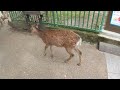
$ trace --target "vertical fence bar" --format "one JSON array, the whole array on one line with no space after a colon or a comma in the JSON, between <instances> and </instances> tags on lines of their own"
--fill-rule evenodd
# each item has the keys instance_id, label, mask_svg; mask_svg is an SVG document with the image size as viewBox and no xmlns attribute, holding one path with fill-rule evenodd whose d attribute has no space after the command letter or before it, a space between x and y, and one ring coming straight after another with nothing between
<instances>
[{"instance_id":1,"label":"vertical fence bar","mask_svg":"<svg viewBox=\"0 0 120 90\"><path fill-rule=\"evenodd\" d=\"M15 19L18 20L17 15L17 11L14 12L15 16Z\"/></svg>"},{"instance_id":2,"label":"vertical fence bar","mask_svg":"<svg viewBox=\"0 0 120 90\"><path fill-rule=\"evenodd\" d=\"M104 23L106 12L105 10L103 13L101 24L100 28L100 32L101 31Z\"/></svg>"},{"instance_id":3,"label":"vertical fence bar","mask_svg":"<svg viewBox=\"0 0 120 90\"><path fill-rule=\"evenodd\" d=\"M97 26L100 13L100 11L98 11L97 19L95 27L95 31L97 27Z\"/></svg>"},{"instance_id":4,"label":"vertical fence bar","mask_svg":"<svg viewBox=\"0 0 120 90\"><path fill-rule=\"evenodd\" d=\"M20 15L21 20L25 20L22 18L24 17L22 13L22 11L20 11L21 17Z\"/></svg>"},{"instance_id":5,"label":"vertical fence bar","mask_svg":"<svg viewBox=\"0 0 120 90\"><path fill-rule=\"evenodd\" d=\"M34 16L30 15L31 20L29 21L33 22L33 17Z\"/></svg>"},{"instance_id":6,"label":"vertical fence bar","mask_svg":"<svg viewBox=\"0 0 120 90\"><path fill-rule=\"evenodd\" d=\"M67 27L68 25L68 10L67 12Z\"/></svg>"},{"instance_id":7,"label":"vertical fence bar","mask_svg":"<svg viewBox=\"0 0 120 90\"><path fill-rule=\"evenodd\" d=\"M45 12L46 22L50 21L49 20L48 11Z\"/></svg>"},{"instance_id":8,"label":"vertical fence bar","mask_svg":"<svg viewBox=\"0 0 120 90\"><path fill-rule=\"evenodd\" d=\"M25 16L22 10L21 12L21 16L23 17L21 17L24 22L25 20Z\"/></svg>"},{"instance_id":9,"label":"vertical fence bar","mask_svg":"<svg viewBox=\"0 0 120 90\"><path fill-rule=\"evenodd\" d=\"M63 11L64 23L65 26L65 11Z\"/></svg>"},{"instance_id":10,"label":"vertical fence bar","mask_svg":"<svg viewBox=\"0 0 120 90\"><path fill-rule=\"evenodd\" d=\"M37 15L38 16L37 14L35 17L36 22L38 23ZM44 21L46 21L45 19Z\"/></svg>"},{"instance_id":11,"label":"vertical fence bar","mask_svg":"<svg viewBox=\"0 0 120 90\"><path fill-rule=\"evenodd\" d=\"M76 10L75 13L75 22L74 26L76 26Z\"/></svg>"},{"instance_id":12,"label":"vertical fence bar","mask_svg":"<svg viewBox=\"0 0 120 90\"><path fill-rule=\"evenodd\" d=\"M14 11L11 11L12 18L14 21Z\"/></svg>"},{"instance_id":13,"label":"vertical fence bar","mask_svg":"<svg viewBox=\"0 0 120 90\"><path fill-rule=\"evenodd\" d=\"M45 17L43 16L42 20L43 19L42 21L45 21Z\"/></svg>"},{"instance_id":14,"label":"vertical fence bar","mask_svg":"<svg viewBox=\"0 0 120 90\"><path fill-rule=\"evenodd\" d=\"M56 11L57 21L57 25L59 21L58 15L58 11Z\"/></svg>"},{"instance_id":15,"label":"vertical fence bar","mask_svg":"<svg viewBox=\"0 0 120 90\"><path fill-rule=\"evenodd\" d=\"M28 18L25 13L26 22L27 21L28 23ZM29 15L29 19L31 22L31 15Z\"/></svg>"},{"instance_id":16,"label":"vertical fence bar","mask_svg":"<svg viewBox=\"0 0 120 90\"><path fill-rule=\"evenodd\" d=\"M36 15L33 15L33 21L34 23L36 19ZM44 21L44 16L43 19L42 21Z\"/></svg>"},{"instance_id":17,"label":"vertical fence bar","mask_svg":"<svg viewBox=\"0 0 120 90\"><path fill-rule=\"evenodd\" d=\"M39 21L40 17L40 14L38 17L39 18L38 21L40 25L41 23L40 19ZM49 11L48 14L49 16ZM49 18L49 20L50 20L50 19ZM48 20L48 22L49 22L49 21Z\"/></svg>"},{"instance_id":18,"label":"vertical fence bar","mask_svg":"<svg viewBox=\"0 0 120 90\"><path fill-rule=\"evenodd\" d=\"M22 18L24 18L24 15L22 11L21 12Z\"/></svg>"},{"instance_id":19,"label":"vertical fence bar","mask_svg":"<svg viewBox=\"0 0 120 90\"><path fill-rule=\"evenodd\" d=\"M80 21L81 15L81 11L79 11L79 18L78 27L80 27Z\"/></svg>"},{"instance_id":20,"label":"vertical fence bar","mask_svg":"<svg viewBox=\"0 0 120 90\"><path fill-rule=\"evenodd\" d=\"M16 16L16 20L18 20L18 17L19 11L15 11L15 16L16 14L15 18Z\"/></svg>"},{"instance_id":21,"label":"vertical fence bar","mask_svg":"<svg viewBox=\"0 0 120 90\"><path fill-rule=\"evenodd\" d=\"M95 11L93 11L93 15L92 19L91 30L92 28L94 19Z\"/></svg>"},{"instance_id":22,"label":"vertical fence bar","mask_svg":"<svg viewBox=\"0 0 120 90\"><path fill-rule=\"evenodd\" d=\"M32 23L32 16L30 14L29 19Z\"/></svg>"},{"instance_id":23,"label":"vertical fence bar","mask_svg":"<svg viewBox=\"0 0 120 90\"><path fill-rule=\"evenodd\" d=\"M84 12L83 21L82 28L84 26L84 22L85 14L85 10Z\"/></svg>"},{"instance_id":24,"label":"vertical fence bar","mask_svg":"<svg viewBox=\"0 0 120 90\"><path fill-rule=\"evenodd\" d=\"M54 11L52 11L53 19L53 23L55 28L55 18Z\"/></svg>"},{"instance_id":25,"label":"vertical fence bar","mask_svg":"<svg viewBox=\"0 0 120 90\"><path fill-rule=\"evenodd\" d=\"M32 22L35 22L35 15L31 15L32 17ZM43 19L44 19L44 18L43 17Z\"/></svg>"},{"instance_id":26,"label":"vertical fence bar","mask_svg":"<svg viewBox=\"0 0 120 90\"><path fill-rule=\"evenodd\" d=\"M15 20L16 18L16 13L15 12L17 11L14 11L13 16Z\"/></svg>"},{"instance_id":27,"label":"vertical fence bar","mask_svg":"<svg viewBox=\"0 0 120 90\"><path fill-rule=\"evenodd\" d=\"M52 22L52 11L50 11L50 12L51 24Z\"/></svg>"},{"instance_id":28,"label":"vertical fence bar","mask_svg":"<svg viewBox=\"0 0 120 90\"><path fill-rule=\"evenodd\" d=\"M35 22L35 15L31 15L32 17L32 22ZM44 18L45 17L41 18L44 19ZM43 21L43 20L42 19L42 21Z\"/></svg>"},{"instance_id":29,"label":"vertical fence bar","mask_svg":"<svg viewBox=\"0 0 120 90\"><path fill-rule=\"evenodd\" d=\"M38 24L39 22L40 15L37 16ZM45 21L48 22L49 22L49 18L48 20ZM48 14L48 13L47 12L47 14ZM44 21L43 20L43 22L44 22Z\"/></svg>"},{"instance_id":30,"label":"vertical fence bar","mask_svg":"<svg viewBox=\"0 0 120 90\"><path fill-rule=\"evenodd\" d=\"M55 11L52 11L53 23L55 27L55 21L56 23L55 16Z\"/></svg>"},{"instance_id":31,"label":"vertical fence bar","mask_svg":"<svg viewBox=\"0 0 120 90\"><path fill-rule=\"evenodd\" d=\"M72 10L71 12L71 27L72 25Z\"/></svg>"},{"instance_id":32,"label":"vertical fence bar","mask_svg":"<svg viewBox=\"0 0 120 90\"><path fill-rule=\"evenodd\" d=\"M45 14L43 16L43 21L46 22L46 17L47 19L46 15L46 11Z\"/></svg>"},{"instance_id":33,"label":"vertical fence bar","mask_svg":"<svg viewBox=\"0 0 120 90\"><path fill-rule=\"evenodd\" d=\"M61 19L61 10L60 13L60 25L62 20Z\"/></svg>"},{"instance_id":34,"label":"vertical fence bar","mask_svg":"<svg viewBox=\"0 0 120 90\"><path fill-rule=\"evenodd\" d=\"M16 11L16 16L17 20L19 20L20 12L21 11Z\"/></svg>"},{"instance_id":35,"label":"vertical fence bar","mask_svg":"<svg viewBox=\"0 0 120 90\"><path fill-rule=\"evenodd\" d=\"M49 19L48 22L50 23L51 20L50 11L48 11L48 15Z\"/></svg>"},{"instance_id":36,"label":"vertical fence bar","mask_svg":"<svg viewBox=\"0 0 120 90\"><path fill-rule=\"evenodd\" d=\"M36 23L37 23L37 16L35 15L33 16L34 18L33 22Z\"/></svg>"},{"instance_id":37,"label":"vertical fence bar","mask_svg":"<svg viewBox=\"0 0 120 90\"><path fill-rule=\"evenodd\" d=\"M14 11L14 16L15 20L17 20L16 15L17 17L16 12L17 11Z\"/></svg>"},{"instance_id":38,"label":"vertical fence bar","mask_svg":"<svg viewBox=\"0 0 120 90\"><path fill-rule=\"evenodd\" d=\"M88 15L87 26L88 29L89 18L90 16L90 12L89 10Z\"/></svg>"},{"instance_id":39,"label":"vertical fence bar","mask_svg":"<svg viewBox=\"0 0 120 90\"><path fill-rule=\"evenodd\" d=\"M15 16L15 11L13 11L13 18L16 19L15 17L16 15Z\"/></svg>"},{"instance_id":40,"label":"vertical fence bar","mask_svg":"<svg viewBox=\"0 0 120 90\"><path fill-rule=\"evenodd\" d=\"M9 16L10 14L11 21L13 21L13 18L12 11L9 11Z\"/></svg>"},{"instance_id":41,"label":"vertical fence bar","mask_svg":"<svg viewBox=\"0 0 120 90\"><path fill-rule=\"evenodd\" d=\"M17 17L16 17L19 21L20 19L21 13L19 12L21 11L16 11L16 13Z\"/></svg>"},{"instance_id":42,"label":"vertical fence bar","mask_svg":"<svg viewBox=\"0 0 120 90\"><path fill-rule=\"evenodd\" d=\"M38 24L38 15L34 16L36 17L36 20ZM43 22L45 21L46 23L46 18ZM44 17L46 17L45 15Z\"/></svg>"}]
</instances>

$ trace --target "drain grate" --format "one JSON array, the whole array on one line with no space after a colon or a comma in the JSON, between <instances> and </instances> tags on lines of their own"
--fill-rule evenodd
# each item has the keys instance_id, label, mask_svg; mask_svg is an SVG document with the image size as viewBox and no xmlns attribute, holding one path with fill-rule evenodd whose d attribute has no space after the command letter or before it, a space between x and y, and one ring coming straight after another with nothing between
<instances>
[{"instance_id":1,"label":"drain grate","mask_svg":"<svg viewBox=\"0 0 120 90\"><path fill-rule=\"evenodd\" d=\"M99 50L103 52L105 52L116 55L120 56L120 47L115 45L102 42L99 42Z\"/></svg>"}]
</instances>

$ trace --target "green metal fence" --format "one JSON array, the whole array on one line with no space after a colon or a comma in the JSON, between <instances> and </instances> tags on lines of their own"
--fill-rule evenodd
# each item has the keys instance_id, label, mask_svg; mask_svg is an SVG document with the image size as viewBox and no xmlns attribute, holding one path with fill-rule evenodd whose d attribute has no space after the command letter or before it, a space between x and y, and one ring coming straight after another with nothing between
<instances>
[{"instance_id":1,"label":"green metal fence","mask_svg":"<svg viewBox=\"0 0 120 90\"><path fill-rule=\"evenodd\" d=\"M46 24L56 26L54 27L61 26L70 28L74 28L84 30L99 32L101 31L104 24L104 22L106 18L106 11L46 11L46 14L44 15L43 22L44 23ZM10 15L13 21L14 20L25 20L24 16L23 15L22 11L10 11ZM36 20L35 16L31 16L30 20L32 21Z\"/></svg>"}]
</instances>

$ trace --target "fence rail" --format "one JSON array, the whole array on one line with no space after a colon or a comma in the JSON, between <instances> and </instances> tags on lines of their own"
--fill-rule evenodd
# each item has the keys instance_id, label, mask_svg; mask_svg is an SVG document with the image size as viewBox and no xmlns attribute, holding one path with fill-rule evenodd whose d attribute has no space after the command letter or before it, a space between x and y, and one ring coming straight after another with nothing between
<instances>
[{"instance_id":1,"label":"fence rail","mask_svg":"<svg viewBox=\"0 0 120 90\"><path fill-rule=\"evenodd\" d=\"M69 27L81 29L92 31L99 32L101 31L104 24L104 22L106 18L106 12L108 11L46 11L46 15L45 16L44 14L43 23L55 26L60 26ZM11 11L9 12L12 20L25 20L24 16L22 12L23 11ZM38 19L35 16L31 16L30 19L30 21L34 21Z\"/></svg>"}]
</instances>

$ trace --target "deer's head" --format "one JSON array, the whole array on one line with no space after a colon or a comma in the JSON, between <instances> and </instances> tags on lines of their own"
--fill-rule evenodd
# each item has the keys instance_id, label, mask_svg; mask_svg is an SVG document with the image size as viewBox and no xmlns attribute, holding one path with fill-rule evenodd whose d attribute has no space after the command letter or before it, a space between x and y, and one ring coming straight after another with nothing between
<instances>
[{"instance_id":1,"label":"deer's head","mask_svg":"<svg viewBox=\"0 0 120 90\"><path fill-rule=\"evenodd\" d=\"M31 34L38 34L39 33L38 28L38 24L35 24L31 25L30 31L31 29Z\"/></svg>"}]
</instances>

